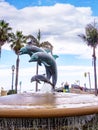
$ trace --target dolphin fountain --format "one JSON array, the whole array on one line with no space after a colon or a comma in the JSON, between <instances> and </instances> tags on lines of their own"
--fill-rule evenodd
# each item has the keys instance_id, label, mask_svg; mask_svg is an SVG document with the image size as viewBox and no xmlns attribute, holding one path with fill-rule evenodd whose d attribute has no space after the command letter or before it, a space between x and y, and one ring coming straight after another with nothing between
<instances>
[{"instance_id":1,"label":"dolphin fountain","mask_svg":"<svg viewBox=\"0 0 98 130\"><path fill-rule=\"evenodd\" d=\"M55 94L53 93L41 93L35 92L37 93L23 93L4 96L0 96L0 130L98 130L98 98L95 98L95 96L90 94L83 94L65 93L61 93L55 92ZM44 66L46 70L46 76L42 75L35 75L31 78L31 82L35 81L35 80L39 82L42 81L51 84L51 87L53 84L53 88L54 90L56 85L57 79L57 68L55 60L52 56L48 54L44 51L34 46L28 45L25 47L21 48L20 53L21 54L29 54L30 58L29 62L38 62L39 65L44 64ZM49 80L52 78L52 81Z\"/></svg>"},{"instance_id":2,"label":"dolphin fountain","mask_svg":"<svg viewBox=\"0 0 98 130\"><path fill-rule=\"evenodd\" d=\"M20 49L19 53L20 55L25 54L26 54L30 55L31 59L30 58L29 62L38 62L39 65L42 65L42 62L44 64L46 71L46 75L48 80L50 80L51 76L52 78L52 83L53 85L52 86L54 91L57 80L57 67L56 62L54 57L58 58L56 57L58 56L54 56L49 54L44 50L36 46L30 44L29 46L29 44L24 47Z\"/></svg>"}]
</instances>

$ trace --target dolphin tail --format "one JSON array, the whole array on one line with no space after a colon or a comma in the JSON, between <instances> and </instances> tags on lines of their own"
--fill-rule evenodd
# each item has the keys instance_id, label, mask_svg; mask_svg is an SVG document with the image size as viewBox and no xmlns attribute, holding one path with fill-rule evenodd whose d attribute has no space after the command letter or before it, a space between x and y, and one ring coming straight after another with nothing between
<instances>
[{"instance_id":1,"label":"dolphin tail","mask_svg":"<svg viewBox=\"0 0 98 130\"><path fill-rule=\"evenodd\" d=\"M35 80L40 84L41 84L40 80L38 79Z\"/></svg>"},{"instance_id":2,"label":"dolphin tail","mask_svg":"<svg viewBox=\"0 0 98 130\"><path fill-rule=\"evenodd\" d=\"M51 84L50 80L48 83L53 87L54 86L52 82Z\"/></svg>"},{"instance_id":3,"label":"dolphin tail","mask_svg":"<svg viewBox=\"0 0 98 130\"><path fill-rule=\"evenodd\" d=\"M60 56L57 55L52 55L54 59L56 59Z\"/></svg>"}]
</instances>

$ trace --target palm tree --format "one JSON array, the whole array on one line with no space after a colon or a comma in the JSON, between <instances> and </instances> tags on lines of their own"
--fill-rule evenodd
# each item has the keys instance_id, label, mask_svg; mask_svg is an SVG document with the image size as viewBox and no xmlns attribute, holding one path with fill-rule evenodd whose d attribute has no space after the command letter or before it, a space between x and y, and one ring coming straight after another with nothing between
<instances>
[{"instance_id":1,"label":"palm tree","mask_svg":"<svg viewBox=\"0 0 98 130\"><path fill-rule=\"evenodd\" d=\"M19 68L19 60L20 62L19 57L19 51L24 45L25 42L26 44L26 40L27 38L23 35L22 31L16 31L16 34L13 33L11 40L12 44L10 46L13 51L14 51L17 56L16 63L16 73L15 86L16 94L17 92L18 78Z\"/></svg>"},{"instance_id":2,"label":"palm tree","mask_svg":"<svg viewBox=\"0 0 98 130\"><path fill-rule=\"evenodd\" d=\"M42 48L49 52L51 52L52 55L53 48L52 44L47 41L40 43L41 35L41 33L39 29L38 31L37 37L36 39L33 35L29 35L28 34L27 39L30 39L33 46L34 45L38 47Z\"/></svg>"},{"instance_id":3,"label":"palm tree","mask_svg":"<svg viewBox=\"0 0 98 130\"><path fill-rule=\"evenodd\" d=\"M94 65L93 63L94 67L94 77L95 89L95 93L96 97L98 93L97 90L97 79L96 66L96 48L98 44L98 28L94 25L96 25L95 22L92 24L88 24L85 29L85 33L87 34L83 34L77 35L80 37L85 41L87 45L92 47L93 51L93 56L92 54L93 61Z\"/></svg>"},{"instance_id":4,"label":"palm tree","mask_svg":"<svg viewBox=\"0 0 98 130\"><path fill-rule=\"evenodd\" d=\"M0 20L0 58L1 56L1 48L7 41L8 43L11 35L11 31L12 29L13 28L9 27L9 23L5 22L4 20Z\"/></svg>"},{"instance_id":5,"label":"palm tree","mask_svg":"<svg viewBox=\"0 0 98 130\"><path fill-rule=\"evenodd\" d=\"M42 48L46 50L47 51L51 52L52 55L53 47L54 46L50 45L52 44L47 41L41 43L40 41L41 37L41 33L39 28L38 32L37 37L36 39L35 37L31 35L27 36L31 39L32 44L40 48ZM37 61L36 71L36 75L38 75L38 63ZM38 91L38 83L36 81L36 91Z\"/></svg>"}]
</instances>

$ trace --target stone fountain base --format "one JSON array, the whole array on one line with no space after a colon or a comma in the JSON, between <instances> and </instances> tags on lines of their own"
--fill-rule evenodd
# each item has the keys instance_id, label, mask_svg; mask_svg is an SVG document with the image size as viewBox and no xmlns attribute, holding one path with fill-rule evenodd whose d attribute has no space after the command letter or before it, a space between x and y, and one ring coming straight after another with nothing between
<instances>
[{"instance_id":1,"label":"stone fountain base","mask_svg":"<svg viewBox=\"0 0 98 130\"><path fill-rule=\"evenodd\" d=\"M0 118L0 130L98 130L98 115L94 114L92 115L77 116L67 117L56 117L52 118L54 117L48 118L49 117L45 118Z\"/></svg>"},{"instance_id":2,"label":"stone fountain base","mask_svg":"<svg viewBox=\"0 0 98 130\"><path fill-rule=\"evenodd\" d=\"M24 128L23 130L71 130L87 130L87 126L91 130L97 130L98 126L98 114L97 116L98 110L98 99L96 96L88 94L81 94L61 93L25 93L23 94L17 94L6 96L4 96L0 97L0 129L3 130L14 130L20 130Z\"/></svg>"}]
</instances>

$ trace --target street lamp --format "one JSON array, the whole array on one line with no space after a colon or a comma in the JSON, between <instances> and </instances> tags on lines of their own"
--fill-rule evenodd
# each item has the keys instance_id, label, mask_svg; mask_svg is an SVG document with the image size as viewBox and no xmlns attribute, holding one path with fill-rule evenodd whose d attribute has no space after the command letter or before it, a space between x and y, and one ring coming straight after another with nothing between
<instances>
[{"instance_id":1,"label":"street lamp","mask_svg":"<svg viewBox=\"0 0 98 130\"><path fill-rule=\"evenodd\" d=\"M91 90L91 83L90 72L88 72L88 76L89 80L90 92Z\"/></svg>"},{"instance_id":2,"label":"street lamp","mask_svg":"<svg viewBox=\"0 0 98 130\"><path fill-rule=\"evenodd\" d=\"M20 92L21 94L21 89L22 81L19 82L20 86Z\"/></svg>"},{"instance_id":3,"label":"street lamp","mask_svg":"<svg viewBox=\"0 0 98 130\"><path fill-rule=\"evenodd\" d=\"M12 89L13 91L13 87L14 75L15 66L13 64L11 68L12 70Z\"/></svg>"},{"instance_id":4,"label":"street lamp","mask_svg":"<svg viewBox=\"0 0 98 130\"><path fill-rule=\"evenodd\" d=\"M86 78L88 73L89 82L90 92L91 90L91 83L90 72L85 72L84 75Z\"/></svg>"}]
</instances>

